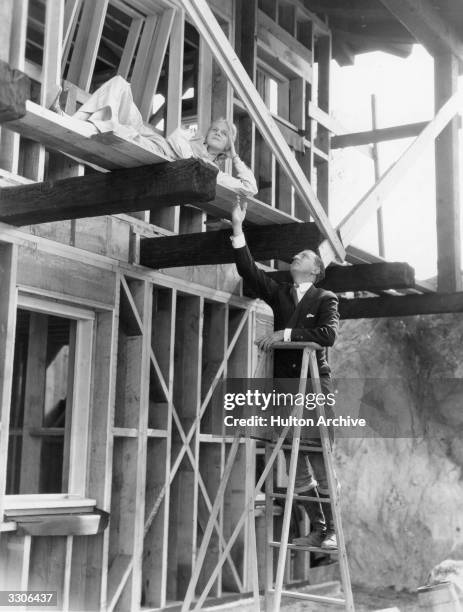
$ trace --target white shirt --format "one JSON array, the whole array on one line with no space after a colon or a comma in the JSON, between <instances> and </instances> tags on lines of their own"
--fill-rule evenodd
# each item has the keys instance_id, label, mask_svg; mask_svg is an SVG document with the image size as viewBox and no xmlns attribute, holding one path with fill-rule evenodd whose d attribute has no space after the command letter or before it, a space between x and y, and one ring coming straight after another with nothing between
<instances>
[{"instance_id":1,"label":"white shirt","mask_svg":"<svg viewBox=\"0 0 463 612\"><path fill-rule=\"evenodd\" d=\"M297 302L299 303L302 298L312 285L312 282L304 282L299 284L296 288ZM244 233L237 236L231 236L231 239L233 248L243 248L246 244ZM287 342L291 341L291 328L284 328L284 341Z\"/></svg>"}]
</instances>

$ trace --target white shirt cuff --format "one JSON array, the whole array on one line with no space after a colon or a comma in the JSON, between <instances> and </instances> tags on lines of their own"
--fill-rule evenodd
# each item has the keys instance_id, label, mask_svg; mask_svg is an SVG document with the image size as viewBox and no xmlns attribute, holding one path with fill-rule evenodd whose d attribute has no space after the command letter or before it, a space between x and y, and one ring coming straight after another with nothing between
<instances>
[{"instance_id":1,"label":"white shirt cuff","mask_svg":"<svg viewBox=\"0 0 463 612\"><path fill-rule=\"evenodd\" d=\"M239 235L237 236L233 236L229 237L231 238L233 248L241 248L245 246L246 244L244 232Z\"/></svg>"},{"instance_id":2,"label":"white shirt cuff","mask_svg":"<svg viewBox=\"0 0 463 612\"><path fill-rule=\"evenodd\" d=\"M291 340L291 333L292 329L290 328L285 328L284 331L284 341L286 342L290 342Z\"/></svg>"}]
</instances>

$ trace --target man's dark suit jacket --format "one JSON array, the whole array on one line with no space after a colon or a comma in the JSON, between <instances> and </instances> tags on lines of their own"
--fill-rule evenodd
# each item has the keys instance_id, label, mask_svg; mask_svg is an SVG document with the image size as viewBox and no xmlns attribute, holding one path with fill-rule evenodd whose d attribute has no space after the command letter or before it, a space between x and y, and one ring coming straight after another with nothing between
<instances>
[{"instance_id":1,"label":"man's dark suit jacket","mask_svg":"<svg viewBox=\"0 0 463 612\"><path fill-rule=\"evenodd\" d=\"M339 324L338 299L334 293L311 285L296 307L291 294L292 283L279 283L257 267L248 247L234 248L235 260L239 274L244 279L260 298L270 305L274 314L274 330L280 330L291 327L291 341L308 341L315 342L325 347L333 346L336 338ZM274 378L292 378L300 376L302 350L276 350L274 356ZM326 349L316 351L320 377L330 376L330 368L327 360Z\"/></svg>"}]
</instances>

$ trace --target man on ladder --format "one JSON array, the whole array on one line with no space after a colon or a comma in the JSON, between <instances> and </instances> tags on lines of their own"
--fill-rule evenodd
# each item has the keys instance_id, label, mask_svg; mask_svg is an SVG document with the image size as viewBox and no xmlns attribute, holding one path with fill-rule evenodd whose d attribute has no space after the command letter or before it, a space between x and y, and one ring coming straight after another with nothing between
<instances>
[{"instance_id":1,"label":"man on ladder","mask_svg":"<svg viewBox=\"0 0 463 612\"><path fill-rule=\"evenodd\" d=\"M242 226L246 213L246 203L236 203L232 212L233 234L231 238L238 272L254 291L257 296L269 304L273 311L275 332L257 342L260 349L269 350L278 342L312 342L324 347L334 346L339 322L338 299L334 293L315 287L314 283L320 281L324 275L323 264L314 251L306 250L294 255L290 269L294 284L277 282L257 267L247 246ZM301 502L310 520L311 533L294 540L294 544L331 550L336 549L337 544L331 505L318 502L305 500ZM326 497L329 492L323 453L300 450L296 470L295 491L298 495ZM299 378L301 370L302 350L275 350L274 359L274 379ZM330 370L325 349L316 352L322 390L325 396L333 391ZM334 416L332 409L327 403L324 410L328 418ZM289 472L290 451L284 450ZM334 433L330 428L330 437L332 442Z\"/></svg>"}]
</instances>

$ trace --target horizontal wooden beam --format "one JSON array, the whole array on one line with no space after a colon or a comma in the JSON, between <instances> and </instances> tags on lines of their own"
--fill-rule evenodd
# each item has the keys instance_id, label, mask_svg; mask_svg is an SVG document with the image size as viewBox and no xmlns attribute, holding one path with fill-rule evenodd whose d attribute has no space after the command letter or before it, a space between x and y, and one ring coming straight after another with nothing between
<instances>
[{"instance_id":1,"label":"horizontal wooden beam","mask_svg":"<svg viewBox=\"0 0 463 612\"><path fill-rule=\"evenodd\" d=\"M26 101L30 96L30 80L26 75L18 70L11 68L5 61L0 61L0 123L17 119L23 117L26 112Z\"/></svg>"},{"instance_id":2,"label":"horizontal wooden beam","mask_svg":"<svg viewBox=\"0 0 463 612\"><path fill-rule=\"evenodd\" d=\"M429 0L381 0L382 4L399 20L416 39L420 43L433 55L439 55L446 52L450 52L459 60L460 64L463 63L463 38L450 21L441 16L441 13L437 11Z\"/></svg>"},{"instance_id":3,"label":"horizontal wooden beam","mask_svg":"<svg viewBox=\"0 0 463 612\"><path fill-rule=\"evenodd\" d=\"M428 122L417 122L415 123L378 129L367 131L344 134L331 137L331 148L333 149L364 145L405 138L416 137L426 126Z\"/></svg>"},{"instance_id":4,"label":"horizontal wooden beam","mask_svg":"<svg viewBox=\"0 0 463 612\"><path fill-rule=\"evenodd\" d=\"M172 162L166 162L148 166L116 170L110 173L103 173L0 189L0 221L13 225L23 225L61 220L154 209L158 207L208 201L213 199L215 195L217 169L197 159L188 159Z\"/></svg>"},{"instance_id":5,"label":"horizontal wooden beam","mask_svg":"<svg viewBox=\"0 0 463 612\"><path fill-rule=\"evenodd\" d=\"M333 134L341 134L345 132L345 130L341 124L328 113L320 108L315 104L309 100L308 105L308 116L316 121L328 130Z\"/></svg>"},{"instance_id":6,"label":"horizontal wooden beam","mask_svg":"<svg viewBox=\"0 0 463 612\"><path fill-rule=\"evenodd\" d=\"M338 293L353 291L368 291L375 292L396 289L415 288L415 282L414 270L408 263L394 262L382 263L360 264L346 266L331 266L326 269L325 279L317 285ZM292 279L289 271L268 272L268 276L290 283Z\"/></svg>"},{"instance_id":7,"label":"horizontal wooden beam","mask_svg":"<svg viewBox=\"0 0 463 612\"><path fill-rule=\"evenodd\" d=\"M352 245L349 245L346 250L346 261L351 264L378 263L386 263L386 260L382 257L368 252ZM415 290L421 293L435 292L436 288L432 282L425 280L415 280Z\"/></svg>"},{"instance_id":8,"label":"horizontal wooden beam","mask_svg":"<svg viewBox=\"0 0 463 612\"><path fill-rule=\"evenodd\" d=\"M196 265L221 264L234 262L233 248L230 240L231 230L219 230L174 236L142 239L140 250L140 264L157 269L162 268ZM252 227L246 230L246 240L256 260L279 259L287 262L298 252L305 249L316 249L322 240L322 236L315 223L294 223L277 226Z\"/></svg>"},{"instance_id":9,"label":"horizontal wooden beam","mask_svg":"<svg viewBox=\"0 0 463 612\"><path fill-rule=\"evenodd\" d=\"M422 295L388 296L348 299L339 299L339 310L341 318L346 319L389 317L398 317L431 314L456 313L463 312L463 292L454 293L431 293Z\"/></svg>"}]
</instances>

